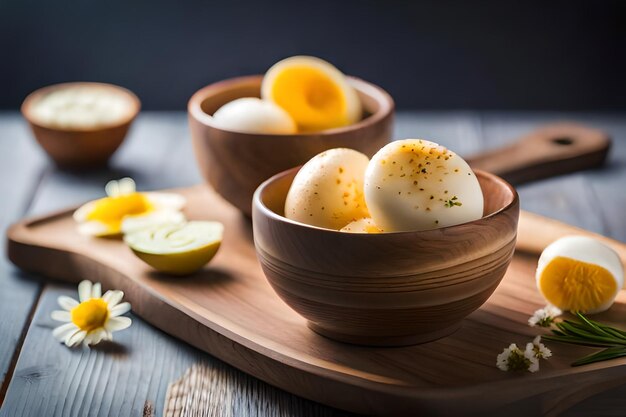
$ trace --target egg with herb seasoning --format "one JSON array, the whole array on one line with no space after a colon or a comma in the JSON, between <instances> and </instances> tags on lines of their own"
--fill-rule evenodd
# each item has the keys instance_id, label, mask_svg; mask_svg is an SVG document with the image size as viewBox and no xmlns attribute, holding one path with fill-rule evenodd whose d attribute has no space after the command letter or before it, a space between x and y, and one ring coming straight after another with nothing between
<instances>
[{"instance_id":1,"label":"egg with herb seasoning","mask_svg":"<svg viewBox=\"0 0 626 417\"><path fill-rule=\"evenodd\" d=\"M467 163L455 153L436 143L421 139L405 139L389 143L374 155L368 166L365 174L364 191L366 203L374 223L387 232L426 230L455 225L475 220L481 218L483 213L483 195L477 178Z\"/></svg>"},{"instance_id":2,"label":"egg with herb seasoning","mask_svg":"<svg viewBox=\"0 0 626 417\"><path fill-rule=\"evenodd\" d=\"M364 174L369 161L367 156L355 150L344 148L335 148L320 153L307 162L296 175L288 192L285 203L285 216L292 220L319 227L338 230L342 228L351 222L369 216L363 193Z\"/></svg>"},{"instance_id":3,"label":"egg with herb seasoning","mask_svg":"<svg viewBox=\"0 0 626 417\"><path fill-rule=\"evenodd\" d=\"M289 114L279 106L271 102L252 97L246 97L237 99L227 103L217 110L213 115L213 124L218 128L231 131L259 134L292 134L296 133L297 128L295 123Z\"/></svg>"},{"instance_id":4,"label":"egg with herb seasoning","mask_svg":"<svg viewBox=\"0 0 626 417\"><path fill-rule=\"evenodd\" d=\"M542 253L538 262L536 277L537 286L540 292L549 303L565 311L589 313L597 313L608 309L613 303L624 282L624 271L619 257L615 251L598 240L582 236L568 236L559 239L550 244Z\"/></svg>"}]
</instances>

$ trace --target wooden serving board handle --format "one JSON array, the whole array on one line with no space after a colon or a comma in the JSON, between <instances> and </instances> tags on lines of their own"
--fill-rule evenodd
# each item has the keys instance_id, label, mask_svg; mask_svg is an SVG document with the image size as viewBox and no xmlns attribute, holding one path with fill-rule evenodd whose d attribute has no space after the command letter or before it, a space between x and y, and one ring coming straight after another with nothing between
<instances>
[{"instance_id":1,"label":"wooden serving board handle","mask_svg":"<svg viewBox=\"0 0 626 417\"><path fill-rule=\"evenodd\" d=\"M611 145L611 140L605 132L571 122L564 122L545 125L507 146L466 159L472 167L495 173L515 185L544 178L601 166L605 160ZM564 223L521 210L518 231L517 250L538 255L551 243L557 239L569 235L580 235L592 237L605 243L616 251L626 266L626 244Z\"/></svg>"},{"instance_id":2,"label":"wooden serving board handle","mask_svg":"<svg viewBox=\"0 0 626 417\"><path fill-rule=\"evenodd\" d=\"M623 264L626 268L626 244L616 240L582 229L536 214L522 210L520 213L516 249L525 252L535 254L540 254L550 243L562 237L570 235L580 235L594 238L606 244L616 251Z\"/></svg>"},{"instance_id":3,"label":"wooden serving board handle","mask_svg":"<svg viewBox=\"0 0 626 417\"><path fill-rule=\"evenodd\" d=\"M471 157L467 161L473 167L497 174L514 185L545 178L600 166L604 163L610 147L611 141L607 134L600 130L570 122L563 122L546 125L521 138L512 144L495 150Z\"/></svg>"}]
</instances>

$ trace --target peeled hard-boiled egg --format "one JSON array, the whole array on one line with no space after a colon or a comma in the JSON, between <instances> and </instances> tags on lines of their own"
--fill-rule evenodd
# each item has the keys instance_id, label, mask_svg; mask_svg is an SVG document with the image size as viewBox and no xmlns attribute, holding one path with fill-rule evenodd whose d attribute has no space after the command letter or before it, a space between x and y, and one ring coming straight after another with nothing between
<instances>
[{"instance_id":1,"label":"peeled hard-boiled egg","mask_svg":"<svg viewBox=\"0 0 626 417\"><path fill-rule=\"evenodd\" d=\"M387 232L435 229L471 221L481 218L483 213L483 194L477 179L468 164L455 153L435 143L420 139L406 139L389 143L374 155L366 170L364 190L366 203L374 223Z\"/></svg>"},{"instance_id":2,"label":"peeled hard-boiled egg","mask_svg":"<svg viewBox=\"0 0 626 417\"><path fill-rule=\"evenodd\" d=\"M296 175L288 192L285 203L285 216L290 219L304 223L324 228L339 230L351 222L369 216L363 194L363 182L365 170L369 161L367 156L355 150L344 148L338 148L325 151L315 156L304 165Z\"/></svg>"},{"instance_id":3,"label":"peeled hard-boiled egg","mask_svg":"<svg viewBox=\"0 0 626 417\"><path fill-rule=\"evenodd\" d=\"M595 239L581 236L569 236L557 240L548 246L542 253L539 260L536 275L537 286L540 292L549 303L563 310L578 311L585 313L596 313L608 309L613 303L624 282L624 274L621 262L617 254L609 247Z\"/></svg>"},{"instance_id":4,"label":"peeled hard-boiled egg","mask_svg":"<svg viewBox=\"0 0 626 417\"><path fill-rule=\"evenodd\" d=\"M356 233L373 234L384 233L374 222L370 217L356 220L343 227L340 231L348 233Z\"/></svg>"},{"instance_id":5,"label":"peeled hard-boiled egg","mask_svg":"<svg viewBox=\"0 0 626 417\"><path fill-rule=\"evenodd\" d=\"M316 131L344 126L357 122L361 117L361 104L357 94L344 75L336 67L321 59L308 56L295 56L283 60L272 66L265 75L262 82L261 93L262 98L275 103L287 111L295 121L301 131Z\"/></svg>"},{"instance_id":6,"label":"peeled hard-boiled egg","mask_svg":"<svg viewBox=\"0 0 626 417\"><path fill-rule=\"evenodd\" d=\"M215 112L213 116L213 124L217 127L226 130L260 134L295 134L297 129L295 122L287 112L273 102L267 101L252 97L247 97L234 100L224 105Z\"/></svg>"}]
</instances>

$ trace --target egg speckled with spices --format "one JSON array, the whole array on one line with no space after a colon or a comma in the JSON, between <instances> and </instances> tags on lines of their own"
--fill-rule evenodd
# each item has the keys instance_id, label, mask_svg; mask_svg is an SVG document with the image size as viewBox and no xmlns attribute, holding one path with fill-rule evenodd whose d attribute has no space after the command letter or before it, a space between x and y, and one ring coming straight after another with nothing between
<instances>
[{"instance_id":1,"label":"egg speckled with spices","mask_svg":"<svg viewBox=\"0 0 626 417\"><path fill-rule=\"evenodd\" d=\"M344 148L338 148L325 151L315 156L304 165L296 175L288 192L285 203L285 216L289 219L324 228L339 230L351 222L369 216L363 193L364 174L369 161L367 156L355 150Z\"/></svg>"},{"instance_id":2,"label":"egg speckled with spices","mask_svg":"<svg viewBox=\"0 0 626 417\"><path fill-rule=\"evenodd\" d=\"M433 142L420 139L406 139L389 143L374 155L367 168L364 187L365 199L373 221L386 232L424 230L450 226L475 220L481 218L483 213L483 196L478 180L467 163L455 153Z\"/></svg>"}]
</instances>

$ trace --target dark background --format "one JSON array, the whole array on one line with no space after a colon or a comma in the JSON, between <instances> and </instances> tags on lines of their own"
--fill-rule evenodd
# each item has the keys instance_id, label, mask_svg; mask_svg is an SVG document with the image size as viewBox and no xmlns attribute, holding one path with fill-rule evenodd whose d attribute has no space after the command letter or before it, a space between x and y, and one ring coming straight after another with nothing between
<instances>
[{"instance_id":1,"label":"dark background","mask_svg":"<svg viewBox=\"0 0 626 417\"><path fill-rule=\"evenodd\" d=\"M243 74L261 73L279 59L296 54L311 54L327 59L345 72L372 81L390 91L400 108L441 109L509 109L610 110L626 109L626 2L622 1L375 1L316 0L303 3L285 0L270 1L132 0L0 0L0 108L16 109L29 91L56 82L82 80L110 82L128 87L139 95L146 109L185 109L187 99L199 88L214 81Z\"/></svg>"}]
</instances>

